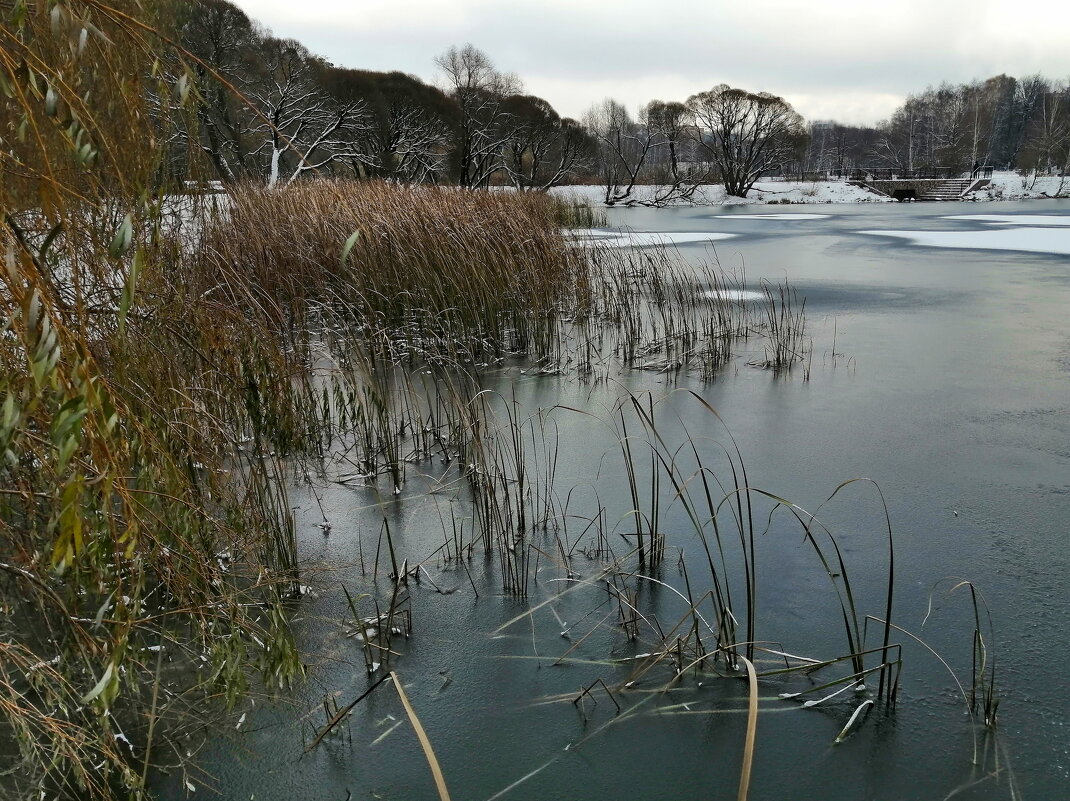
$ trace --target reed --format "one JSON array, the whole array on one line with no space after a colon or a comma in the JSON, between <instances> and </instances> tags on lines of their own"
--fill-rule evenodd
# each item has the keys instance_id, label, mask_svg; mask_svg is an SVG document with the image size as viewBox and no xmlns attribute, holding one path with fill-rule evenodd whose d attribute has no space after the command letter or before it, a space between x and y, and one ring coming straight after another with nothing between
<instances>
[{"instance_id":1,"label":"reed","mask_svg":"<svg viewBox=\"0 0 1070 801\"><path fill-rule=\"evenodd\" d=\"M281 454L307 450L321 434L319 422L302 414L310 384L278 381L301 363L303 344L276 325L277 311L254 298L224 299L208 285L185 283L190 254L183 226L196 210L163 195L163 148L150 147L169 114L185 114L177 87L182 69L165 45L166 8L157 15L135 2L7 5L0 30L0 130L5 131L0 163L0 518L0 638L4 643L0 721L4 757L0 794L15 797L28 793L82 798L143 797L148 770L166 751L158 744L220 701L233 705L255 680L278 689L303 672L289 628L287 605L300 588L292 519L281 480Z\"/></svg>"},{"instance_id":2,"label":"reed","mask_svg":"<svg viewBox=\"0 0 1070 801\"><path fill-rule=\"evenodd\" d=\"M787 282L771 284L763 280L761 286L764 302L765 319L761 322L761 329L765 335L765 357L761 365L778 375L807 359L807 344L805 340L805 298L800 300L797 291L790 287Z\"/></svg>"},{"instance_id":3,"label":"reed","mask_svg":"<svg viewBox=\"0 0 1070 801\"><path fill-rule=\"evenodd\" d=\"M389 332L390 347L414 346L427 339L442 337L456 342L475 358L515 351L542 353L549 316L560 308L583 308L586 289L582 254L568 247L559 231L559 205L543 194L479 192L429 186L404 186L383 183L312 180L279 191L248 184L230 191L225 211L208 219L203 244L203 269L232 279L237 287L254 286L283 309L313 299L338 302L358 321ZM343 243L360 233L343 255Z\"/></svg>"}]
</instances>

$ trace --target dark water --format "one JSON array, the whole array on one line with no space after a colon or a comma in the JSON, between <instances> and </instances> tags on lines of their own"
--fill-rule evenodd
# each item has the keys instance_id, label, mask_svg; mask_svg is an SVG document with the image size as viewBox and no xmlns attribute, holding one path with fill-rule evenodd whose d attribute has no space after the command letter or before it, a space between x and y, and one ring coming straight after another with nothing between
<instances>
[{"instance_id":1,"label":"dark water","mask_svg":"<svg viewBox=\"0 0 1070 801\"><path fill-rule=\"evenodd\" d=\"M983 224L940 219L950 214L1070 214L1070 207L1053 201L1024 204L903 204L801 207L829 218L775 221L718 218L732 209L621 210L613 221L643 231L715 231L741 234L716 246L723 267L745 266L748 284L787 277L805 298L815 355L809 382L797 372L780 380L739 360L712 383L640 373L594 388L570 378L533 378L510 368L491 378L530 413L562 404L593 412L551 411L560 451L555 484L563 495L576 486L570 510L590 517L594 495L616 513L630 505L607 410L622 393L692 389L719 410L745 458L752 483L813 510L845 479L864 476L877 481L888 503L897 543L897 621L932 644L970 682L971 614L963 589L948 598L946 576L974 580L992 611L1000 707L998 763L984 731L977 732L985 764L971 767L971 725L948 672L920 646L905 647L902 691L895 713L874 712L843 744L832 744L857 702L847 697L810 710L776 697L784 685L763 682L751 799L922 799L1011 797L1011 773L1021 798L1066 798L1070 787L1070 701L1064 652L1070 640L1070 257L928 248L856 233L861 230L967 230ZM610 662L644 650L621 635L597 587L575 589L493 636L498 627L562 592L564 572L547 558L540 564L526 604L503 595L495 562L478 556L465 571L432 558L426 565L445 596L424 583L411 591L414 632L394 664L438 754L453 799L735 799L745 722L745 683L732 679L687 680L661 694L669 673L617 693L625 715L602 693L586 703L586 721L570 700L598 677L615 687L627 678L629 667ZM302 602L298 632L310 664L309 682L280 704L251 706L240 733L211 740L187 776L160 779L164 796L178 797L187 778L205 794L246 799L436 798L431 776L394 690L385 684L357 707L346 730L307 754L303 750L324 720L323 695L348 703L370 685L357 644L336 623L351 616L338 586L385 597L390 582L361 577L361 554L369 572L382 515L388 516L400 557L419 562L443 542L443 516L469 514L449 493L422 494L454 474L436 464L413 467L401 499L331 484L321 495L333 532L325 538L316 505L295 493L301 545L317 595ZM822 658L844 653L833 594L797 531L781 514L759 540L760 634L794 652ZM863 611L882 615L886 553L881 508L872 490L857 484L835 500L821 516L839 534ZM699 405L678 392L656 407L660 430L679 445L683 424L695 435L724 440L723 431ZM656 576L673 587L683 586L676 555L683 549L693 584L704 587L697 543L677 508L664 515L671 553ZM667 588L646 584L639 603L671 628L686 608ZM686 245L680 253L696 259L710 254L704 245ZM579 558L577 572L594 576L600 563ZM583 524L568 524L564 537L577 539ZM553 663L573 645L570 664ZM931 596L937 609L921 628Z\"/></svg>"}]
</instances>

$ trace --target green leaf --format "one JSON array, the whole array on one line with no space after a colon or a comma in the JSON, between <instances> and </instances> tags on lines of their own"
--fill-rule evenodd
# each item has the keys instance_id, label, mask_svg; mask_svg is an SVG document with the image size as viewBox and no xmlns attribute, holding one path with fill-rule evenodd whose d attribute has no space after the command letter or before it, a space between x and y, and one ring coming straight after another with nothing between
<instances>
[{"instance_id":1,"label":"green leaf","mask_svg":"<svg viewBox=\"0 0 1070 801\"><path fill-rule=\"evenodd\" d=\"M65 469L78 445L78 441L77 437L72 436L64 442L59 451L57 469L61 470Z\"/></svg>"},{"instance_id":2,"label":"green leaf","mask_svg":"<svg viewBox=\"0 0 1070 801\"><path fill-rule=\"evenodd\" d=\"M84 396L79 396L66 402L57 414L53 425L52 438L54 443L60 443L72 432L77 435L77 428L88 412Z\"/></svg>"},{"instance_id":3,"label":"green leaf","mask_svg":"<svg viewBox=\"0 0 1070 801\"><path fill-rule=\"evenodd\" d=\"M341 264L345 266L348 256L358 240L360 236L360 231L359 229L349 236L345 243L341 253L340 260Z\"/></svg>"},{"instance_id":4,"label":"green leaf","mask_svg":"<svg viewBox=\"0 0 1070 801\"><path fill-rule=\"evenodd\" d=\"M132 304L137 282L143 259L143 252L139 249L135 253L130 270L123 288L119 306L119 334L123 333L128 312Z\"/></svg>"},{"instance_id":5,"label":"green leaf","mask_svg":"<svg viewBox=\"0 0 1070 801\"><path fill-rule=\"evenodd\" d=\"M58 534L52 553L53 567L62 572L83 549L83 526L80 505L83 483L81 476L76 476L63 487L60 499L60 512L57 522Z\"/></svg>"},{"instance_id":6,"label":"green leaf","mask_svg":"<svg viewBox=\"0 0 1070 801\"><path fill-rule=\"evenodd\" d=\"M101 625L104 617L111 603L112 595L109 595L100 606L94 618L94 627L99 628Z\"/></svg>"},{"instance_id":7,"label":"green leaf","mask_svg":"<svg viewBox=\"0 0 1070 801\"><path fill-rule=\"evenodd\" d=\"M113 239L109 249L109 253L112 258L118 259L129 249L133 236L133 231L132 216L128 213L119 226Z\"/></svg>"},{"instance_id":8,"label":"green leaf","mask_svg":"<svg viewBox=\"0 0 1070 801\"><path fill-rule=\"evenodd\" d=\"M2 428L5 430L11 430L17 421L14 396L11 394L7 394L3 407L3 419Z\"/></svg>"},{"instance_id":9,"label":"green leaf","mask_svg":"<svg viewBox=\"0 0 1070 801\"><path fill-rule=\"evenodd\" d=\"M82 702L88 704L101 695L112 681L114 674L114 663L109 662L101 678L93 688L82 698Z\"/></svg>"},{"instance_id":10,"label":"green leaf","mask_svg":"<svg viewBox=\"0 0 1070 801\"><path fill-rule=\"evenodd\" d=\"M46 91L44 102L44 110L46 115L50 117L56 116L57 112L58 96L52 87L49 85Z\"/></svg>"}]
</instances>

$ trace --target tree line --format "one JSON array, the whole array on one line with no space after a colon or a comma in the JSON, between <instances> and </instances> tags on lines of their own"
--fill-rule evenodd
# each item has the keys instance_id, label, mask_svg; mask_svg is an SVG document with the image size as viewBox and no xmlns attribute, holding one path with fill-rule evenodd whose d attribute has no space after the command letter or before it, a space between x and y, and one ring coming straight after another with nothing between
<instances>
[{"instance_id":1,"label":"tree line","mask_svg":"<svg viewBox=\"0 0 1070 801\"><path fill-rule=\"evenodd\" d=\"M414 182L452 183L475 188L506 181L521 189L544 189L575 177L585 169L593 147L589 136L578 122L560 117L546 100L524 94L518 77L499 71L485 54L470 45L452 48L435 59L447 88L438 88L401 72L379 72L339 68L309 52L300 42L274 37L227 0L194 0L181 8L177 33L190 58L172 69L189 71L195 113L171 115L172 173L183 174L201 154L218 180L226 182L259 178L272 185L291 183L310 172ZM186 99L164 98L159 102L188 107Z\"/></svg>"},{"instance_id":2,"label":"tree line","mask_svg":"<svg viewBox=\"0 0 1070 801\"><path fill-rule=\"evenodd\" d=\"M989 79L956 85L944 84L909 97L889 118L872 127L848 126L831 121L811 122L804 161L806 170L846 173L865 164L907 171L944 167L959 173L976 165L1027 171L1066 173L1070 167L1070 88L1065 81L1053 81L1038 75L1017 79L1003 74Z\"/></svg>"},{"instance_id":3,"label":"tree line","mask_svg":"<svg viewBox=\"0 0 1070 801\"><path fill-rule=\"evenodd\" d=\"M654 204L689 198L702 183L723 183L729 195L745 196L759 177L771 174L810 176L842 175L867 166L916 171L940 167L962 172L974 165L1065 172L1070 164L1070 92L1065 84L1035 76L1019 80L1004 75L961 86L944 85L912 96L886 120L870 128L817 120L808 124L782 97L721 85L679 101L653 100L635 114L612 98L594 104L580 121L560 116L548 101L525 93L519 77L499 70L485 53L471 45L453 47L435 58L441 85L432 86L409 74L340 68L309 52L298 41L276 38L227 0L195 0L179 6L176 35L190 57L170 66L188 97L160 96L158 104L193 110L167 116L172 176L191 176L197 162L209 165L211 177L224 182L255 179L274 185L290 183L312 172L363 178L453 184L477 189L501 183L522 190L543 190L566 182L603 184L608 205L637 203L636 185L653 184L659 188L641 201Z\"/></svg>"}]
</instances>

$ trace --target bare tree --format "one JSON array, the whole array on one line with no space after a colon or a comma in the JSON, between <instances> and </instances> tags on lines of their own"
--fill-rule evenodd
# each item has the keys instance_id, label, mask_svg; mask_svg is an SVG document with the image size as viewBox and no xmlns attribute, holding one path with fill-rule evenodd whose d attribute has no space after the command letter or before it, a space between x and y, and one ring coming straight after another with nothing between
<instances>
[{"instance_id":1,"label":"bare tree","mask_svg":"<svg viewBox=\"0 0 1070 801\"><path fill-rule=\"evenodd\" d=\"M325 85L338 102L363 101L366 105L372 128L368 141L376 164L358 164L356 168L366 167L369 175L408 182L437 182L447 174L451 124L457 117L455 103L440 90L424 83L414 76L395 71L389 73L329 67L323 75Z\"/></svg>"},{"instance_id":2,"label":"bare tree","mask_svg":"<svg viewBox=\"0 0 1070 801\"><path fill-rule=\"evenodd\" d=\"M908 97L907 102L893 113L892 117L878 125L881 134L877 141L875 154L879 161L894 169L906 172L914 171L916 164L916 154L923 124L923 118L915 97Z\"/></svg>"},{"instance_id":3,"label":"bare tree","mask_svg":"<svg viewBox=\"0 0 1070 801\"><path fill-rule=\"evenodd\" d=\"M605 186L604 203L610 206L620 204L630 205L636 202L632 192L655 144L651 139L646 128L634 120L622 104L608 98L590 108L583 119L585 126L598 143L598 168Z\"/></svg>"},{"instance_id":4,"label":"bare tree","mask_svg":"<svg viewBox=\"0 0 1070 801\"><path fill-rule=\"evenodd\" d=\"M689 114L682 104L653 101L643 109L638 120L632 118L624 106L611 98L592 107L584 117L584 124L598 145L597 167L605 185L604 201L607 206L626 205L663 206L674 202L691 200L701 180L689 173L680 172L679 149L685 141L685 133L694 131L688 123ZM653 182L651 190L640 197L634 190L641 181Z\"/></svg>"},{"instance_id":5,"label":"bare tree","mask_svg":"<svg viewBox=\"0 0 1070 801\"><path fill-rule=\"evenodd\" d=\"M390 105L380 132L379 146L381 154L390 162L380 163L386 173L405 181L418 182L434 182L445 169L445 151L448 144L448 135L442 119L415 104L401 100Z\"/></svg>"},{"instance_id":6,"label":"bare tree","mask_svg":"<svg viewBox=\"0 0 1070 801\"><path fill-rule=\"evenodd\" d=\"M246 162L245 140L249 132L248 121L234 92L209 71L233 79L247 70L249 56L259 43L259 33L245 13L225 0L202 0L185 6L186 14L178 27L182 43L198 59L192 64L196 80L197 136L201 148L208 157L222 181L234 181L250 167Z\"/></svg>"},{"instance_id":7,"label":"bare tree","mask_svg":"<svg viewBox=\"0 0 1070 801\"><path fill-rule=\"evenodd\" d=\"M687 103L699 125L701 141L712 162L718 167L728 194L744 197L762 173L794 157L806 137L801 116L782 98L766 93L753 93L720 85L712 90L691 96Z\"/></svg>"},{"instance_id":8,"label":"bare tree","mask_svg":"<svg viewBox=\"0 0 1070 801\"><path fill-rule=\"evenodd\" d=\"M512 185L521 191L530 190L544 191L559 184L567 177L587 164L587 158L591 150L589 138L580 124L573 120L560 117L547 101L533 96L515 95L506 99L506 110L512 121L510 136L506 145L503 165Z\"/></svg>"},{"instance_id":9,"label":"bare tree","mask_svg":"<svg viewBox=\"0 0 1070 801\"><path fill-rule=\"evenodd\" d=\"M654 150L653 155L658 166L664 165L664 169L655 169L653 176L656 183L651 195L643 201L643 205L660 206L675 202L692 200L700 184L708 179L708 169L696 169L697 165L693 158L686 169L681 170L681 153L689 144L693 145L698 138L698 132L693 123L693 117L687 105L678 102L653 100L643 110L641 120Z\"/></svg>"},{"instance_id":10,"label":"bare tree","mask_svg":"<svg viewBox=\"0 0 1070 801\"><path fill-rule=\"evenodd\" d=\"M1062 177L1056 194L1061 196L1066 176L1070 169L1070 88L1063 84L1055 83L1039 102L1037 112L1028 130L1022 155L1024 162L1034 170L1034 179L1041 172L1059 171Z\"/></svg>"},{"instance_id":11,"label":"bare tree","mask_svg":"<svg viewBox=\"0 0 1070 801\"><path fill-rule=\"evenodd\" d=\"M872 156L878 136L878 131L874 128L862 126L850 126L827 120L811 122L808 126L808 137L804 171L809 172L820 172L843 176L860 167Z\"/></svg>"},{"instance_id":12,"label":"bare tree","mask_svg":"<svg viewBox=\"0 0 1070 801\"><path fill-rule=\"evenodd\" d=\"M675 178L679 175L680 150L685 140L685 135L691 131L691 113L684 103L653 100L645 107L643 115L648 128L657 140L663 147L668 159L668 172L670 177Z\"/></svg>"},{"instance_id":13,"label":"bare tree","mask_svg":"<svg viewBox=\"0 0 1070 801\"><path fill-rule=\"evenodd\" d=\"M295 41L269 39L263 46L266 68L263 76L253 82L246 94L257 106L259 124L253 129L262 142L255 152L267 156L267 183L274 187L281 179L290 184L306 172L321 169L337 161L361 164L369 160L361 141L370 130L361 101L337 102L318 85L307 52ZM289 175L283 180L284 168Z\"/></svg>"},{"instance_id":14,"label":"bare tree","mask_svg":"<svg viewBox=\"0 0 1070 801\"><path fill-rule=\"evenodd\" d=\"M436 58L435 62L442 72L459 111L454 147L457 161L459 184L468 187L482 187L488 185L492 174L502 168L502 154L511 133L511 119L504 102L507 96L520 93L521 84L517 76L498 71L488 56L469 43L459 48L455 46Z\"/></svg>"}]
</instances>

